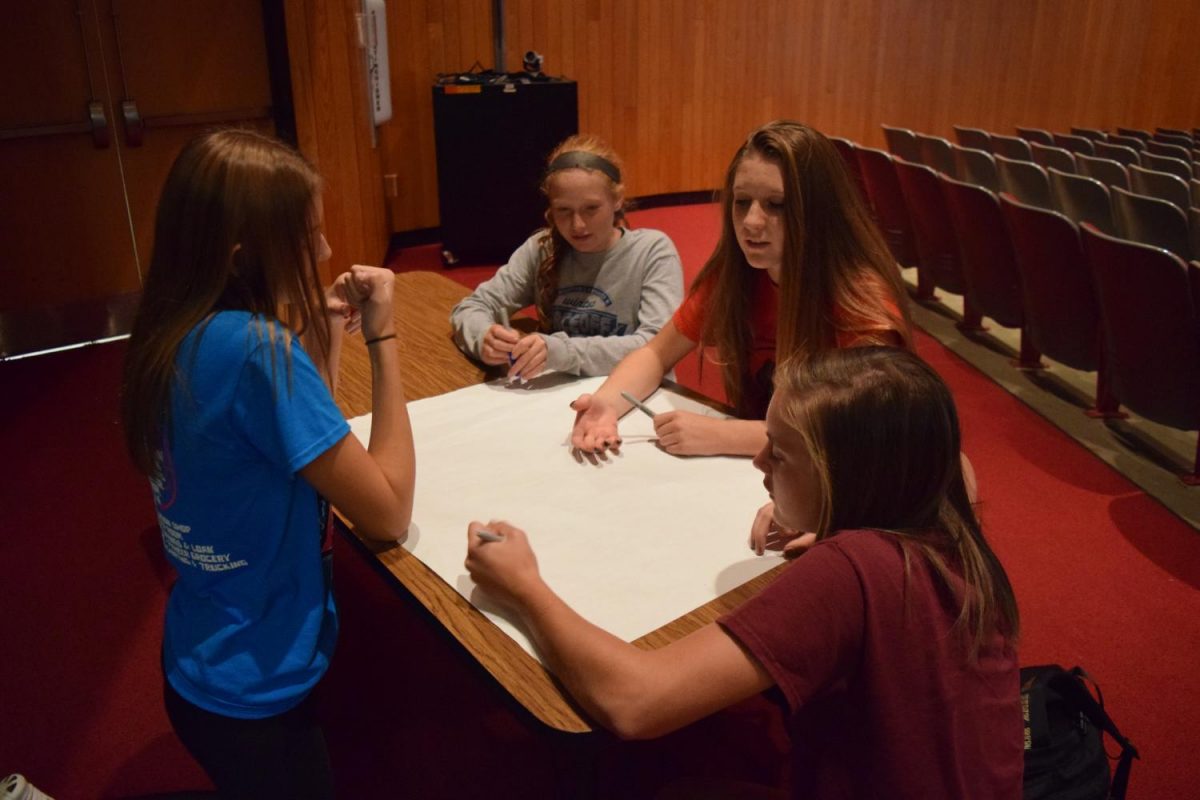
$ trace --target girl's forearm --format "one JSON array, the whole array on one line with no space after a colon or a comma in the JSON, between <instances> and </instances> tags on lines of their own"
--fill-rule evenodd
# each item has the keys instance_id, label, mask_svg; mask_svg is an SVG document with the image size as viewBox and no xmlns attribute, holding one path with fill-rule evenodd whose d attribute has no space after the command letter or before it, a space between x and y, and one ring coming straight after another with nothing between
<instances>
[{"instance_id":1,"label":"girl's forearm","mask_svg":"<svg viewBox=\"0 0 1200 800\"><path fill-rule=\"evenodd\" d=\"M389 339L367 346L372 370L372 423L368 452L378 464L401 507L401 529L407 529L411 518L415 480L415 456L412 432L399 364L399 354L395 340Z\"/></svg>"},{"instance_id":2,"label":"girl's forearm","mask_svg":"<svg viewBox=\"0 0 1200 800\"><path fill-rule=\"evenodd\" d=\"M759 420L751 420L731 419L723 423L721 433L723 445L721 454L743 456L755 456L762 450L767 441L765 421Z\"/></svg>"},{"instance_id":3,"label":"girl's forearm","mask_svg":"<svg viewBox=\"0 0 1200 800\"><path fill-rule=\"evenodd\" d=\"M591 717L623 738L637 738L643 730L643 710L652 682L647 680L651 667L652 654L640 650L587 621L572 609L544 584L540 583L522 602L519 611L539 651L547 661L547 665Z\"/></svg>"},{"instance_id":4,"label":"girl's forearm","mask_svg":"<svg viewBox=\"0 0 1200 800\"><path fill-rule=\"evenodd\" d=\"M345 334L345 330L339 319L330 325L329 340L329 351L324 360L325 372L322 376L325 380L332 395L336 398L337 385L340 366L340 356Z\"/></svg>"},{"instance_id":5,"label":"girl's forearm","mask_svg":"<svg viewBox=\"0 0 1200 800\"><path fill-rule=\"evenodd\" d=\"M319 346L319 340L313 333L311 328L303 333L300 337L300 343L311 360L318 373L329 389L331 394L336 396L336 390L342 342L344 338L344 327L340 319L331 319L329 327L329 338L327 351Z\"/></svg>"},{"instance_id":6,"label":"girl's forearm","mask_svg":"<svg viewBox=\"0 0 1200 800\"><path fill-rule=\"evenodd\" d=\"M583 619L539 580L518 602L518 610L551 670L592 718L625 739L658 737L767 688L775 682L768 672L716 623L711 623L661 649L643 650L621 640Z\"/></svg>"}]
</instances>

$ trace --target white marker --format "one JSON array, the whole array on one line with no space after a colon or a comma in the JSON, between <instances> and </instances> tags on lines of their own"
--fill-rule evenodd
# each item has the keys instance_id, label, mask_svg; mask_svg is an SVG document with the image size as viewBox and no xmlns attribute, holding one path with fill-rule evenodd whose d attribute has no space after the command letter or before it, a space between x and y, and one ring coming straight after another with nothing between
<instances>
[{"instance_id":1,"label":"white marker","mask_svg":"<svg viewBox=\"0 0 1200 800\"><path fill-rule=\"evenodd\" d=\"M627 391L622 391L621 395L623 398L652 419L656 417L656 413L644 403L640 401Z\"/></svg>"}]
</instances>

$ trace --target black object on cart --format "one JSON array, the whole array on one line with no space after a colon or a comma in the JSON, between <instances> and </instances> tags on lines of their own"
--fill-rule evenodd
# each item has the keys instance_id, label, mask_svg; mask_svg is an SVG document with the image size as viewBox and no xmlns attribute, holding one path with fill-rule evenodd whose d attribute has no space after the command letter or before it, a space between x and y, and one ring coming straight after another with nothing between
<instances>
[{"instance_id":1,"label":"black object on cart","mask_svg":"<svg viewBox=\"0 0 1200 800\"><path fill-rule=\"evenodd\" d=\"M432 89L438 180L439 211L444 261L448 266L463 263L503 263L534 230L545 225L546 201L539 190L547 156L559 142L578 131L577 82L540 76L532 81L526 73L485 73L442 76Z\"/></svg>"}]
</instances>

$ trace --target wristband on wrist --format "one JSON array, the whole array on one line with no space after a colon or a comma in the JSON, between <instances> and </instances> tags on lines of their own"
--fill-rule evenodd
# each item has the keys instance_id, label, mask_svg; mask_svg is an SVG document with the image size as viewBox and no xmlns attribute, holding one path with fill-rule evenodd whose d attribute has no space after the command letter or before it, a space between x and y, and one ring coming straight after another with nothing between
<instances>
[{"instance_id":1,"label":"wristband on wrist","mask_svg":"<svg viewBox=\"0 0 1200 800\"><path fill-rule=\"evenodd\" d=\"M367 346L388 340L398 338L396 333L389 334L365 340Z\"/></svg>"}]
</instances>

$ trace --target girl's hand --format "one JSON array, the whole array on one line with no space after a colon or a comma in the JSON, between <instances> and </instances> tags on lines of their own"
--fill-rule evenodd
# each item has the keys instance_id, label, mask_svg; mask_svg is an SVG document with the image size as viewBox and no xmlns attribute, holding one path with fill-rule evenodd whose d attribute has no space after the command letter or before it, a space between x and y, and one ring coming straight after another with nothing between
<instances>
[{"instance_id":1,"label":"girl's hand","mask_svg":"<svg viewBox=\"0 0 1200 800\"><path fill-rule=\"evenodd\" d=\"M714 455L728 452L722 437L724 421L696 413L683 411L673 411L657 414L654 419L654 425L659 445L667 452L673 455Z\"/></svg>"},{"instance_id":2,"label":"girl's hand","mask_svg":"<svg viewBox=\"0 0 1200 800\"><path fill-rule=\"evenodd\" d=\"M786 529L778 525L774 519L775 502L770 502L759 508L752 526L749 545L760 557L766 549L781 550L786 558L792 558L801 554L816 542L816 533L803 533Z\"/></svg>"},{"instance_id":3,"label":"girl's hand","mask_svg":"<svg viewBox=\"0 0 1200 800\"><path fill-rule=\"evenodd\" d=\"M583 394L569 405L577 413L572 431L571 442L573 448L588 453L602 453L607 450L618 451L622 442L618 432L618 416L616 411L590 394Z\"/></svg>"},{"instance_id":4,"label":"girl's hand","mask_svg":"<svg viewBox=\"0 0 1200 800\"><path fill-rule=\"evenodd\" d=\"M524 606L531 592L541 583L536 558L523 531L507 523L493 520L486 525L477 521L470 523L468 529L468 545L465 566L473 580L490 595L505 605L519 610ZM486 530L503 537L502 542L486 541L477 535L478 530Z\"/></svg>"},{"instance_id":5,"label":"girl's hand","mask_svg":"<svg viewBox=\"0 0 1200 800\"><path fill-rule=\"evenodd\" d=\"M394 324L392 313L393 291L395 274L389 269L362 265L353 265L349 273L350 277L345 283L346 300L352 306L360 310L362 317L362 327L364 338L375 338L393 332Z\"/></svg>"},{"instance_id":6,"label":"girl's hand","mask_svg":"<svg viewBox=\"0 0 1200 800\"><path fill-rule=\"evenodd\" d=\"M514 346L520 341L520 335L515 331L498 324L494 324L486 331L481 348L481 360L486 364L493 366L513 363L512 353Z\"/></svg>"},{"instance_id":7,"label":"girl's hand","mask_svg":"<svg viewBox=\"0 0 1200 800\"><path fill-rule=\"evenodd\" d=\"M347 295L346 283L350 280L350 272L340 274L331 285L325 291L326 306L330 321L330 326L333 330L340 322L346 332L351 333L357 332L362 326L361 314L358 309L349 302Z\"/></svg>"},{"instance_id":8,"label":"girl's hand","mask_svg":"<svg viewBox=\"0 0 1200 800\"><path fill-rule=\"evenodd\" d=\"M508 372L508 379L520 378L524 380L529 380L535 377L544 370L548 354L548 350L545 339L541 334L534 333L521 338L512 350L513 363Z\"/></svg>"}]
</instances>

